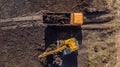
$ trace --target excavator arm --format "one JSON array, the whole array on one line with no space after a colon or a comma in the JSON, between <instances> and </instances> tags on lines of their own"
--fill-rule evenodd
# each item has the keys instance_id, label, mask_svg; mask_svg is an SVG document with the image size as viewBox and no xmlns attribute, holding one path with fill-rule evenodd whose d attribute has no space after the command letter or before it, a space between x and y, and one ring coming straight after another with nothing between
<instances>
[{"instance_id":1,"label":"excavator arm","mask_svg":"<svg viewBox=\"0 0 120 67\"><path fill-rule=\"evenodd\" d=\"M47 56L53 54L57 53L67 48L66 46L61 46L63 47L60 47L54 50L52 50L48 52L47 51L39 55L38 58L42 58Z\"/></svg>"}]
</instances>

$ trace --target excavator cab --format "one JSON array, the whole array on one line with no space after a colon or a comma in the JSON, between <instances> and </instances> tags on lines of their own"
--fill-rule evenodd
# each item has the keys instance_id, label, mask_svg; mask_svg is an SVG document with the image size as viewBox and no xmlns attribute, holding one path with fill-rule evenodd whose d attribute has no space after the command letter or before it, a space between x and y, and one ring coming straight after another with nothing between
<instances>
[{"instance_id":1,"label":"excavator cab","mask_svg":"<svg viewBox=\"0 0 120 67\"><path fill-rule=\"evenodd\" d=\"M67 55L72 53L73 52L77 51L78 49L78 41L74 38L69 38L71 39L63 40L61 41L62 45L66 45L67 48L64 50L63 51L63 55Z\"/></svg>"}]
</instances>

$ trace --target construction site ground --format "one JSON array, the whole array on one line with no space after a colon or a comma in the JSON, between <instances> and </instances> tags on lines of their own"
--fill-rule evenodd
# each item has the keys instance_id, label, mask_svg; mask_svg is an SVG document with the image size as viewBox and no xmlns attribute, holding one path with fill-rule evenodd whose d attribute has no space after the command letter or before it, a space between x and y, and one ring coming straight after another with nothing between
<instances>
[{"instance_id":1,"label":"construction site ground","mask_svg":"<svg viewBox=\"0 0 120 67\"><path fill-rule=\"evenodd\" d=\"M106 10L110 10L109 15L114 15L114 19L106 22L105 23L84 25L80 27L72 28L74 27L66 28L67 27L62 28L58 27L59 28L53 27L51 27L40 25L33 24L37 22L33 21L27 21L16 23L18 22L11 22L6 24L2 23L0 23L0 67L61 67L63 62L62 63L63 59L61 59L58 55L50 56L46 58L38 59L38 55L44 51L47 46L48 48L46 49L53 49L57 46L53 45L48 45L46 44L50 44L56 40L57 39L55 38L60 36L56 35L57 33L66 32L71 36L71 35L75 37L79 40L80 46L79 50L78 51L78 55L72 56L68 56L64 58L64 63L69 66L70 64L74 67L119 67L120 65L120 48L119 50L120 45L119 40L120 34L119 30L120 26L119 18L120 14L119 15L120 10L119 5L120 5L120 1L118 0L114 0L116 1L110 0L110 1L114 2L114 6L111 6L115 8L111 8L110 4L108 9L104 8L99 6L99 7L83 9L78 8L78 7L85 8L80 6L82 5L77 5L77 7L74 7L75 9L70 8L76 5L79 0L77 1L73 0L64 2L65 1L61 1L58 5L56 0L56 2L47 0L47 5L45 5L46 2L41 0L37 1L32 0L28 1L27 0L18 2L14 0L11 2L0 0L0 4L8 3L6 4L1 7L0 8L0 18L6 18L19 16L36 15L43 14L41 13L52 11L53 12L66 11L70 12L70 11L74 12L79 11L87 12L86 11L98 13L102 11L103 12ZM99 0L93 0L92 6L98 3L99 1L100 5L104 5L104 3ZM13 11L12 10L17 8L12 8L14 4L14 6L18 7L18 5L23 5L23 2L25 7L21 6L17 11L17 13ZM26 24L31 24L33 25L20 27L20 26ZM15 28L10 27L10 29L9 30L9 26L15 26L17 25L19 27ZM68 4L72 4L73 5L67 7L72 9L68 9L67 9L66 5L70 5ZM3 9L6 7L7 8L11 7L11 10ZM21 11L23 12L18 12L22 9L25 9ZM38 3L42 2L42 4L41 5ZM89 4L88 0L86 0L88 3L86 4ZM67 4L63 6L62 7L63 4ZM52 8L56 8L52 10L51 10ZM83 1L81 0L80 0L81 3ZM56 3L56 4L53 5L53 3ZM7 6L11 4L11 6ZM44 9L42 8L40 7L44 7ZM85 15L86 13L88 17L88 15L86 12ZM66 3L66 2L68 2L70 3ZM108 3L111 4L111 3L112 2ZM30 7L31 10L29 10ZM31 9L31 8L33 8L35 9ZM31 4L28 3L33 3ZM28 6L25 5L30 5ZM74 60L75 62L72 61Z\"/></svg>"}]
</instances>

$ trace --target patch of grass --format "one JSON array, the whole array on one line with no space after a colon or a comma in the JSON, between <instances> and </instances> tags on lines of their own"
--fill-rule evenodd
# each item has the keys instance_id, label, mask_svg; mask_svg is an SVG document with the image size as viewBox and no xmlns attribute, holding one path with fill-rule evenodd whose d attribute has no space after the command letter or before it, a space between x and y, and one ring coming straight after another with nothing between
<instances>
[{"instance_id":1,"label":"patch of grass","mask_svg":"<svg viewBox=\"0 0 120 67\"><path fill-rule=\"evenodd\" d=\"M98 52L90 56L89 54L89 67L96 67L97 65L103 64L108 62L109 56L110 55L108 50L105 50ZM101 66L102 66L103 65L101 65Z\"/></svg>"}]
</instances>

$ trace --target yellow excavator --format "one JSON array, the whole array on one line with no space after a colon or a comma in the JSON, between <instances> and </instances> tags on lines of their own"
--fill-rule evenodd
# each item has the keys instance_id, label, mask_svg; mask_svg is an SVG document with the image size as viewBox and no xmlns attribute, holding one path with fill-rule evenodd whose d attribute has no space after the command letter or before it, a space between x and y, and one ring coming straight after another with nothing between
<instances>
[{"instance_id":1,"label":"yellow excavator","mask_svg":"<svg viewBox=\"0 0 120 67\"><path fill-rule=\"evenodd\" d=\"M75 38L71 38L66 40L61 40L59 41L59 45L61 45L61 46L54 50L48 51L46 51L44 52L37 57L42 58L52 54L55 54L59 52L63 51L63 55L67 55L72 53L73 52L77 51L78 49L78 43L76 39Z\"/></svg>"}]
</instances>

